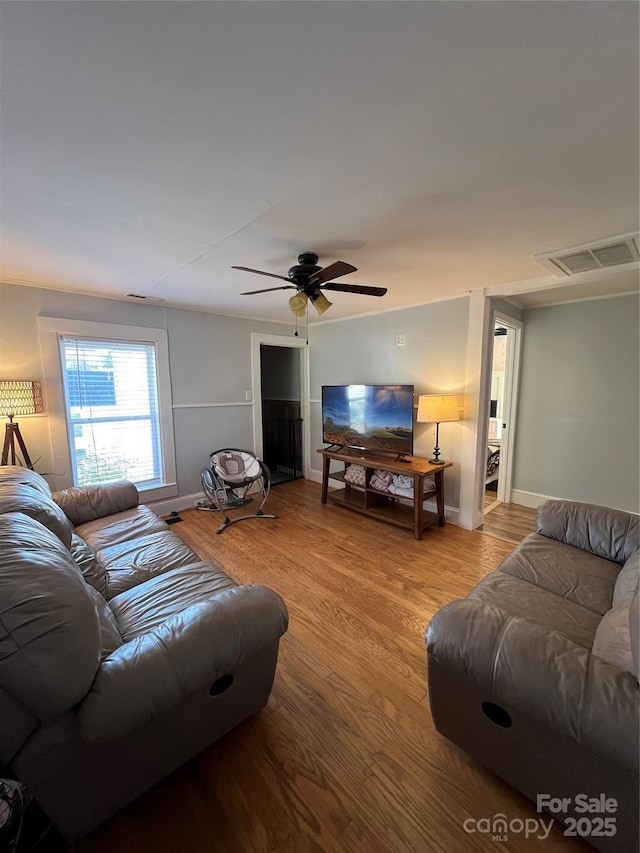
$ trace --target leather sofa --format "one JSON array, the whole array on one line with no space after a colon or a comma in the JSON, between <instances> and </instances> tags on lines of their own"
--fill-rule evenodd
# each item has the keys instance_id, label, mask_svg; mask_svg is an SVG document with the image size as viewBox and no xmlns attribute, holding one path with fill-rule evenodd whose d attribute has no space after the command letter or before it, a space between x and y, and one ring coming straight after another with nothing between
<instances>
[{"instance_id":1,"label":"leather sofa","mask_svg":"<svg viewBox=\"0 0 640 853\"><path fill-rule=\"evenodd\" d=\"M463 599L447 604L433 618L426 632L429 698L436 729L536 803L540 818L564 822L563 830L582 836L602 851L636 851L638 843L639 661L639 524L637 515L586 504L554 500L545 502L537 512L536 532L526 537L504 561ZM603 806L602 795L617 802Z\"/></svg>"},{"instance_id":2,"label":"leather sofa","mask_svg":"<svg viewBox=\"0 0 640 853\"><path fill-rule=\"evenodd\" d=\"M138 504L138 490L129 482L52 493L44 478L26 468L0 467L0 760L5 772L21 780L68 842L77 839L266 704L273 684L280 638L287 629L287 609L278 594L261 585L237 585L220 567L203 561L149 508Z\"/></svg>"}]
</instances>

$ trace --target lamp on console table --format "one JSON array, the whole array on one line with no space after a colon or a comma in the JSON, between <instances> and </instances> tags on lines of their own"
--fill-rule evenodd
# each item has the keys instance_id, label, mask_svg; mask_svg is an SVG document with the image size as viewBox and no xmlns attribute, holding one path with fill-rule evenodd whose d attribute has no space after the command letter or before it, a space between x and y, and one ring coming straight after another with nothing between
<instances>
[{"instance_id":1,"label":"lamp on console table","mask_svg":"<svg viewBox=\"0 0 640 853\"><path fill-rule=\"evenodd\" d=\"M17 442L22 453L24 467L33 468L33 466L20 431L18 423L12 420L17 415L23 416L38 414L44 412L41 381L0 380L0 416L8 417L10 422L6 425L4 442L0 464L7 465L10 456L12 465L16 464L15 442Z\"/></svg>"},{"instance_id":2,"label":"lamp on console table","mask_svg":"<svg viewBox=\"0 0 640 853\"><path fill-rule=\"evenodd\" d=\"M450 422L459 420L458 404L456 395L420 395L418 402L417 422L436 423L436 444L434 451L433 458L429 460L432 464L440 465L445 464L445 460L440 460L439 437L439 423L444 422Z\"/></svg>"}]
</instances>

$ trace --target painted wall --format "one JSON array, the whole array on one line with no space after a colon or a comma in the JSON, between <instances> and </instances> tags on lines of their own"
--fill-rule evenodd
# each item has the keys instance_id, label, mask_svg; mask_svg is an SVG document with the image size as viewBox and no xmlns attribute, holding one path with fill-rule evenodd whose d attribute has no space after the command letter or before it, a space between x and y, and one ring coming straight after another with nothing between
<instances>
[{"instance_id":1,"label":"painted wall","mask_svg":"<svg viewBox=\"0 0 640 853\"><path fill-rule=\"evenodd\" d=\"M251 389L251 331L258 331L270 334L288 334L289 326L151 305L140 304L0 283L0 378L43 379L37 317L44 316L167 329L168 336L176 451L177 479L180 496L200 491L200 470L207 464L210 451L226 445L253 447L252 404L245 402L245 391ZM41 458L35 467L40 473L51 472L51 444L46 411L44 415L20 419L20 427L33 460Z\"/></svg>"},{"instance_id":2,"label":"painted wall","mask_svg":"<svg viewBox=\"0 0 640 853\"><path fill-rule=\"evenodd\" d=\"M634 295L527 310L523 312L524 332L514 466L514 501L521 502L517 491L582 501L638 512L640 508L639 481L640 462L639 455L639 299Z\"/></svg>"},{"instance_id":3,"label":"painted wall","mask_svg":"<svg viewBox=\"0 0 640 853\"><path fill-rule=\"evenodd\" d=\"M586 501L639 511L638 336L638 298L631 296L522 311L524 326L520 393L514 464L515 503L531 496L552 496ZM251 331L280 335L290 333L288 326L0 283L0 378L43 378L37 316L45 316L168 329L179 494L199 492L199 473L212 449L228 444L253 446L252 405L245 402L245 391L251 388ZM319 474L319 458L314 449L322 447L320 402L322 384L365 383L413 383L418 394L444 392L463 394L470 299L464 298L347 321L327 322L311 327L311 425L310 463ZM446 474L446 505L458 508L462 437L469 426L464 423L440 425L441 455L457 464ZM51 472L51 448L47 413L20 420L21 430L38 471ZM414 453L429 457L434 444L434 425L416 423ZM406 346L397 348L395 338L405 334Z\"/></svg>"},{"instance_id":4,"label":"painted wall","mask_svg":"<svg viewBox=\"0 0 640 853\"><path fill-rule=\"evenodd\" d=\"M358 383L365 384L414 384L416 397L421 394L449 392L459 394L462 404L465 381L468 311L468 297L351 320L324 323L310 328L311 364L310 376L311 418L311 465L320 469L320 457L314 460L314 449L323 447L321 424L321 385ZM440 426L439 441L442 458L456 463L460 461L463 424L445 423ZM414 441L414 455L431 456L435 442L435 424L415 424ZM459 464L445 473L446 503L450 508L458 509L460 475ZM396 335L405 335L406 346L396 346Z\"/></svg>"},{"instance_id":5,"label":"painted wall","mask_svg":"<svg viewBox=\"0 0 640 853\"><path fill-rule=\"evenodd\" d=\"M300 374L300 358L299 351L291 348L261 345L261 375L262 395L264 399L285 400L300 400L301 379Z\"/></svg>"}]
</instances>

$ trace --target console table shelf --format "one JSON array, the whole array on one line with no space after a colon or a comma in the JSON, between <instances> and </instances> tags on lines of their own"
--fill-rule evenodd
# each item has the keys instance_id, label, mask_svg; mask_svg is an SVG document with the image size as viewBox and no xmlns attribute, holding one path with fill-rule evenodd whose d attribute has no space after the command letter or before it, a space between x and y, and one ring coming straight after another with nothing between
<instances>
[{"instance_id":1,"label":"console table shelf","mask_svg":"<svg viewBox=\"0 0 640 853\"><path fill-rule=\"evenodd\" d=\"M350 449L329 450L319 449L323 459L322 503L331 502L385 522L413 530L416 539L421 539L424 528L436 523L440 526L445 525L444 504L444 472L452 463L436 465L421 457L405 457L404 462L381 455ZM373 472L377 469L413 478L414 497L399 496L384 492L369 485ZM351 464L365 467L365 485L358 485L345 480L345 475ZM435 513L424 509L424 502L435 497L437 508ZM434 488L424 492L424 479L433 474ZM329 491L329 480L333 480L343 483L344 487ZM342 462L344 466L341 470L331 471L331 460Z\"/></svg>"}]
</instances>

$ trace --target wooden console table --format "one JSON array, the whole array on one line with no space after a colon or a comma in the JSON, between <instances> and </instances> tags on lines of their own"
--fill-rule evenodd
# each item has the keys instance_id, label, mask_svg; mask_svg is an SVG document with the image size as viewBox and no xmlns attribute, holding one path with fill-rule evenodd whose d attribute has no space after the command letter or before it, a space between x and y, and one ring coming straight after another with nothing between
<instances>
[{"instance_id":1,"label":"wooden console table","mask_svg":"<svg viewBox=\"0 0 640 853\"><path fill-rule=\"evenodd\" d=\"M336 450L318 449L323 458L322 503L330 502L353 510L380 520L413 530L415 539L421 539L423 530L436 522L440 527L445 525L444 502L444 470L453 464L449 462L436 466L423 457L406 457L406 461L398 461L391 457L357 450L344 448ZM412 477L414 494L413 498L398 496L377 489L369 485L373 472L377 469ZM365 486L356 485L345 480L345 474L351 464L365 467ZM437 513L424 510L424 501L436 497ZM424 493L424 478L433 474L434 488ZM331 472L330 467L332 459L344 463L344 469ZM329 491L329 480L340 481L344 487Z\"/></svg>"}]
</instances>

